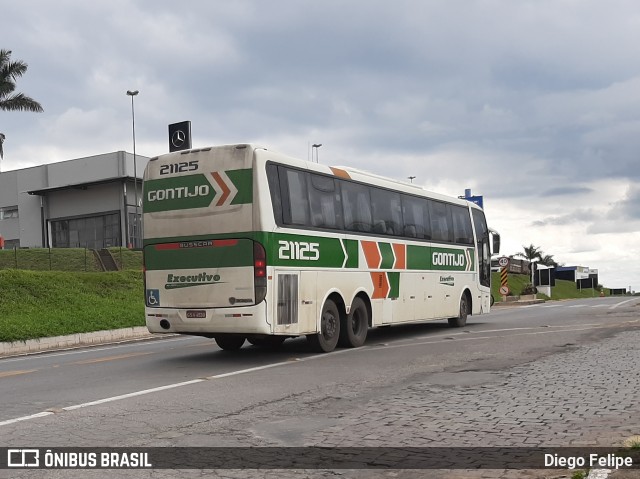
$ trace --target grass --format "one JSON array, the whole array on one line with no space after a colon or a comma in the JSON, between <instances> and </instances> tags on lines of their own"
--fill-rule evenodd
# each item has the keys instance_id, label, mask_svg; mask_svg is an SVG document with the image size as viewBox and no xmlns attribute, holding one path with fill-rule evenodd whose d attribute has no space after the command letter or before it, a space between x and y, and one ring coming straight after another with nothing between
<instances>
[{"instance_id":1,"label":"grass","mask_svg":"<svg viewBox=\"0 0 640 479\"><path fill-rule=\"evenodd\" d=\"M113 257L121 270L142 270L142 252L138 250L132 250L121 247L111 247L113 248L108 248Z\"/></svg>"},{"instance_id":2,"label":"grass","mask_svg":"<svg viewBox=\"0 0 640 479\"><path fill-rule=\"evenodd\" d=\"M142 272L130 271L103 273L82 273L54 271L34 271L0 270L0 342L25 340L36 338L114 329L144 325L144 310L142 276Z\"/></svg>"},{"instance_id":3,"label":"grass","mask_svg":"<svg viewBox=\"0 0 640 479\"><path fill-rule=\"evenodd\" d=\"M636 436L632 436L624 441L623 446L630 449L636 450L640 450L640 435L634 435Z\"/></svg>"},{"instance_id":4,"label":"grass","mask_svg":"<svg viewBox=\"0 0 640 479\"><path fill-rule=\"evenodd\" d=\"M600 294L599 290L589 289L578 290L574 281L556 280L556 285L551 290L552 294L550 298L539 293L537 297L554 300L598 297ZM528 275L514 274L508 274L508 285L513 295L520 295L525 286L531 283L531 279ZM501 296L499 292L500 284L500 277L499 273L492 273L492 294L496 301L501 301ZM608 295L608 290L604 287L605 294Z\"/></svg>"}]
</instances>

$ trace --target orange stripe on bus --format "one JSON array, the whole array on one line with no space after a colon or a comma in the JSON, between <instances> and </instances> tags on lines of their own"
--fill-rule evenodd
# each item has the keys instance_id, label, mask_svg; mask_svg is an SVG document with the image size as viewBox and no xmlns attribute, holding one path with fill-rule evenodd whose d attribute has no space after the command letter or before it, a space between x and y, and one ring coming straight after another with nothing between
<instances>
[{"instance_id":1,"label":"orange stripe on bus","mask_svg":"<svg viewBox=\"0 0 640 479\"><path fill-rule=\"evenodd\" d=\"M367 263L369 269L375 269L379 268L381 261L381 256L376 242L366 241L361 241L362 248L366 259Z\"/></svg>"},{"instance_id":2,"label":"orange stripe on bus","mask_svg":"<svg viewBox=\"0 0 640 479\"><path fill-rule=\"evenodd\" d=\"M219 240L213 240L213 246L216 247L223 247L236 246L239 240L235 239L221 239Z\"/></svg>"},{"instance_id":3,"label":"orange stripe on bus","mask_svg":"<svg viewBox=\"0 0 640 479\"><path fill-rule=\"evenodd\" d=\"M393 249L395 254L396 260L395 259L394 269L406 269L406 245L402 244L392 244Z\"/></svg>"},{"instance_id":4,"label":"orange stripe on bus","mask_svg":"<svg viewBox=\"0 0 640 479\"><path fill-rule=\"evenodd\" d=\"M230 195L231 191L218 172L213 172L212 175L217 184L219 185L222 190L222 195L216 204L216 206L222 206L229 195Z\"/></svg>"},{"instance_id":5,"label":"orange stripe on bus","mask_svg":"<svg viewBox=\"0 0 640 479\"><path fill-rule=\"evenodd\" d=\"M374 289L372 295L372 299L381 299L386 298L389 292L390 288L386 273L382 272L372 272L370 273L372 280Z\"/></svg>"},{"instance_id":6,"label":"orange stripe on bus","mask_svg":"<svg viewBox=\"0 0 640 479\"><path fill-rule=\"evenodd\" d=\"M330 168L334 175L338 177L347 179L351 179L351 178L348 172L339 168L334 167L330 167Z\"/></svg>"}]
</instances>

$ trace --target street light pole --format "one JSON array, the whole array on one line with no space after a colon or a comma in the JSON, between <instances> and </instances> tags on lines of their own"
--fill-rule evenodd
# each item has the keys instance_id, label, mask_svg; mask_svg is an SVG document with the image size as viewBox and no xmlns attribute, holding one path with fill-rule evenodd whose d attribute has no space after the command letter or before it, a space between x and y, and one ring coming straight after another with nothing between
<instances>
[{"instance_id":1,"label":"street light pole","mask_svg":"<svg viewBox=\"0 0 640 479\"><path fill-rule=\"evenodd\" d=\"M138 217L138 202L137 179L136 149L135 130L134 97L139 93L138 89L133 91L127 90L127 95L131 97L132 125L133 145L133 155L134 177L134 187L135 209L135 213L133 225L133 245L135 249L138 245L139 224Z\"/></svg>"},{"instance_id":2,"label":"street light pole","mask_svg":"<svg viewBox=\"0 0 640 479\"><path fill-rule=\"evenodd\" d=\"M322 144L314 144L313 143L312 148L315 148L316 154L316 163L319 163L318 152L318 148L322 146ZM312 156L312 161L313 159L313 154Z\"/></svg>"}]
</instances>

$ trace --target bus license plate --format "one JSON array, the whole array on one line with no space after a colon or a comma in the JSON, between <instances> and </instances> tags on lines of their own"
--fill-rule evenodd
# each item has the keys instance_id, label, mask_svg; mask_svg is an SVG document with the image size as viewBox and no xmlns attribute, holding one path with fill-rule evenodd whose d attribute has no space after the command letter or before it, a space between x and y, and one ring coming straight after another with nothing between
<instances>
[{"instance_id":1,"label":"bus license plate","mask_svg":"<svg viewBox=\"0 0 640 479\"><path fill-rule=\"evenodd\" d=\"M186 315L187 319L205 319L206 317L206 311L202 310L187 310Z\"/></svg>"}]
</instances>

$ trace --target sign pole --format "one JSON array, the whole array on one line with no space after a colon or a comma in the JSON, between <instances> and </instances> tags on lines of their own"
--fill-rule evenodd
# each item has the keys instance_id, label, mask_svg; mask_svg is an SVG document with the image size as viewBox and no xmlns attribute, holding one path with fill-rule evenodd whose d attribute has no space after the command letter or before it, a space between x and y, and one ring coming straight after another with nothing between
<instances>
[{"instance_id":1,"label":"sign pole","mask_svg":"<svg viewBox=\"0 0 640 479\"><path fill-rule=\"evenodd\" d=\"M502 296L502 301L506 302L506 298L510 291L508 285L508 274L509 258L503 256L498 259L498 264L501 268L500 272L501 284L499 291Z\"/></svg>"}]
</instances>

